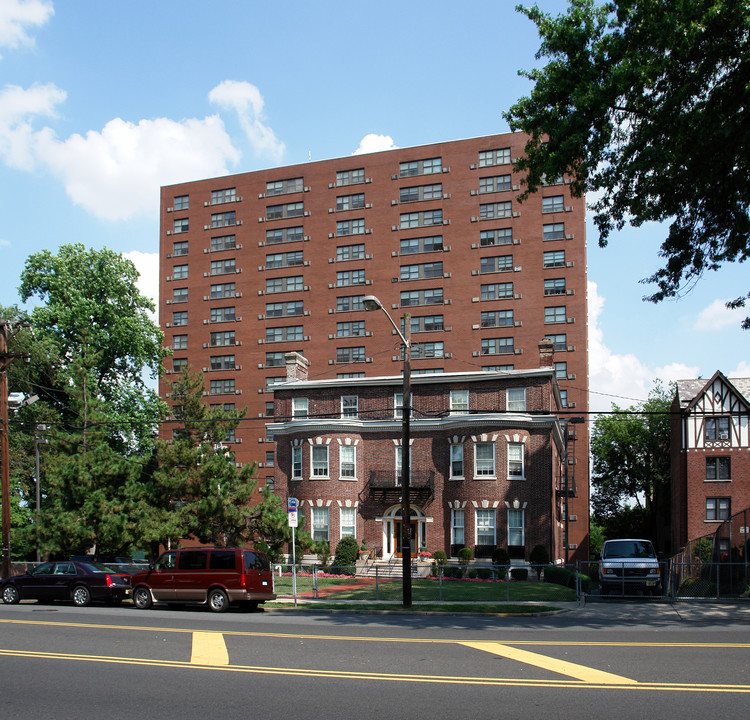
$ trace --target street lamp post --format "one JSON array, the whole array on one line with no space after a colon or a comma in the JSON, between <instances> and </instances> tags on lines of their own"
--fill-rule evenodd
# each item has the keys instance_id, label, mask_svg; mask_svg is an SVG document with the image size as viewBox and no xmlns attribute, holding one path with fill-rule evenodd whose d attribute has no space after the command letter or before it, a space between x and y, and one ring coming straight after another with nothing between
<instances>
[{"instance_id":1,"label":"street lamp post","mask_svg":"<svg viewBox=\"0 0 750 720\"><path fill-rule=\"evenodd\" d=\"M403 377L401 482L402 490L401 513L401 532L403 608L408 608L412 607L411 516L410 489L410 435L411 397L410 380L411 342L410 313L403 315L404 332L399 327L376 296L365 296L362 301L366 311L383 310L399 337L403 345Z\"/></svg>"}]
</instances>

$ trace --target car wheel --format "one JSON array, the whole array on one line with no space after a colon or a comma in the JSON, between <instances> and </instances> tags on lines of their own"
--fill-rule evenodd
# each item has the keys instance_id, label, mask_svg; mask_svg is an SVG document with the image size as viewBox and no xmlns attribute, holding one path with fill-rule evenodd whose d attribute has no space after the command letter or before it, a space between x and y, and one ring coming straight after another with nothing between
<instances>
[{"instance_id":1,"label":"car wheel","mask_svg":"<svg viewBox=\"0 0 750 720\"><path fill-rule=\"evenodd\" d=\"M218 588L210 589L208 596L208 605L213 612L225 612L229 607L228 597L224 591Z\"/></svg>"},{"instance_id":2,"label":"car wheel","mask_svg":"<svg viewBox=\"0 0 750 720\"><path fill-rule=\"evenodd\" d=\"M150 609L153 603L150 591L146 588L141 586L134 589L132 596L133 603L137 609Z\"/></svg>"},{"instance_id":3,"label":"car wheel","mask_svg":"<svg viewBox=\"0 0 750 720\"><path fill-rule=\"evenodd\" d=\"M88 588L82 585L79 585L74 588L72 595L72 599L74 604L79 607L84 607L89 605L91 601L91 594Z\"/></svg>"},{"instance_id":4,"label":"car wheel","mask_svg":"<svg viewBox=\"0 0 750 720\"><path fill-rule=\"evenodd\" d=\"M4 603L9 604L16 604L20 602L20 593L17 587L11 584L7 584L2 591L2 598Z\"/></svg>"}]
</instances>

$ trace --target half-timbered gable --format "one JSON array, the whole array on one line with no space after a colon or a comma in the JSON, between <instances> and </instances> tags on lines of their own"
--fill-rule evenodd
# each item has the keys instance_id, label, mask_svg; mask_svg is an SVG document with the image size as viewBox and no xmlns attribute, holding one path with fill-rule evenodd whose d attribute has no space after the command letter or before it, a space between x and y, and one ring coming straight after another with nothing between
<instances>
[{"instance_id":1,"label":"half-timbered gable","mask_svg":"<svg viewBox=\"0 0 750 720\"><path fill-rule=\"evenodd\" d=\"M675 550L689 541L710 533L714 525L729 518L733 513L750 507L750 378L728 379L718 370L710 380L696 379L678 381L672 407L672 533Z\"/></svg>"},{"instance_id":2,"label":"half-timbered gable","mask_svg":"<svg viewBox=\"0 0 750 720\"><path fill-rule=\"evenodd\" d=\"M687 397L681 398L681 405L685 402L685 412L683 416L682 446L691 449L703 448L718 449L741 448L750 446L750 404L746 396L736 387L735 383L747 392L750 381L741 379L734 381L729 380L718 371L706 384L702 381L686 381L681 389ZM701 388L690 398L696 383L703 383Z\"/></svg>"}]
</instances>

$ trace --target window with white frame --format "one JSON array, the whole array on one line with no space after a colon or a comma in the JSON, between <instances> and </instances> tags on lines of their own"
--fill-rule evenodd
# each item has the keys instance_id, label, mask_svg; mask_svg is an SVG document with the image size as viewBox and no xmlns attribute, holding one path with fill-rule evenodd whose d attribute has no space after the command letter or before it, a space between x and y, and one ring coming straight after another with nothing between
<instances>
[{"instance_id":1,"label":"window with white frame","mask_svg":"<svg viewBox=\"0 0 750 720\"><path fill-rule=\"evenodd\" d=\"M507 542L508 546L521 546L525 545L525 538L524 519L525 509L508 508L507 513Z\"/></svg>"},{"instance_id":2,"label":"window with white frame","mask_svg":"<svg viewBox=\"0 0 750 720\"><path fill-rule=\"evenodd\" d=\"M305 397L296 397L292 399L292 417L297 418L308 418L309 399Z\"/></svg>"},{"instance_id":3,"label":"window with white frame","mask_svg":"<svg viewBox=\"0 0 750 720\"><path fill-rule=\"evenodd\" d=\"M342 445L340 448L340 455L339 459L340 465L340 477L343 479L356 479L356 446L352 445Z\"/></svg>"},{"instance_id":4,"label":"window with white frame","mask_svg":"<svg viewBox=\"0 0 750 720\"><path fill-rule=\"evenodd\" d=\"M343 418L358 418L358 395L346 395L341 397L341 414Z\"/></svg>"},{"instance_id":5,"label":"window with white frame","mask_svg":"<svg viewBox=\"0 0 750 720\"><path fill-rule=\"evenodd\" d=\"M400 485L402 477L403 471L403 449L401 445L395 447L396 485ZM411 461L412 457L410 453L409 458L409 469L411 472Z\"/></svg>"},{"instance_id":6,"label":"window with white frame","mask_svg":"<svg viewBox=\"0 0 750 720\"><path fill-rule=\"evenodd\" d=\"M394 418L403 418L403 393L394 393Z\"/></svg>"},{"instance_id":7,"label":"window with white frame","mask_svg":"<svg viewBox=\"0 0 750 720\"><path fill-rule=\"evenodd\" d=\"M346 508L342 507L340 510L340 537L356 537L356 508Z\"/></svg>"},{"instance_id":8,"label":"window with white frame","mask_svg":"<svg viewBox=\"0 0 750 720\"><path fill-rule=\"evenodd\" d=\"M464 449L462 443L452 443L450 446L450 478L464 478Z\"/></svg>"},{"instance_id":9,"label":"window with white frame","mask_svg":"<svg viewBox=\"0 0 750 720\"><path fill-rule=\"evenodd\" d=\"M474 473L475 477L486 478L495 476L495 446L494 442L475 442L475 464Z\"/></svg>"},{"instance_id":10,"label":"window with white frame","mask_svg":"<svg viewBox=\"0 0 750 720\"><path fill-rule=\"evenodd\" d=\"M451 509L451 545L464 545L465 542L464 527L465 522L464 517L464 510L459 508Z\"/></svg>"},{"instance_id":11,"label":"window with white frame","mask_svg":"<svg viewBox=\"0 0 750 720\"><path fill-rule=\"evenodd\" d=\"M292 446L292 473L291 475L292 479L302 479L302 446Z\"/></svg>"},{"instance_id":12,"label":"window with white frame","mask_svg":"<svg viewBox=\"0 0 750 720\"><path fill-rule=\"evenodd\" d=\"M508 411L519 412L526 412L526 392L525 388L509 388L506 392L506 407Z\"/></svg>"},{"instance_id":13,"label":"window with white frame","mask_svg":"<svg viewBox=\"0 0 750 720\"><path fill-rule=\"evenodd\" d=\"M469 390L451 390L449 395L450 409L450 414L466 414L469 410Z\"/></svg>"},{"instance_id":14,"label":"window with white frame","mask_svg":"<svg viewBox=\"0 0 750 720\"><path fill-rule=\"evenodd\" d=\"M522 479L525 477L524 458L524 444L512 442L513 443L508 443L508 479Z\"/></svg>"},{"instance_id":15,"label":"window with white frame","mask_svg":"<svg viewBox=\"0 0 750 720\"><path fill-rule=\"evenodd\" d=\"M312 507L312 532L313 540L317 542L329 540L329 507Z\"/></svg>"},{"instance_id":16,"label":"window with white frame","mask_svg":"<svg viewBox=\"0 0 750 720\"><path fill-rule=\"evenodd\" d=\"M496 545L496 513L495 509L485 508L478 508L476 511L476 545L491 546Z\"/></svg>"},{"instance_id":17,"label":"window with white frame","mask_svg":"<svg viewBox=\"0 0 750 720\"><path fill-rule=\"evenodd\" d=\"M311 449L311 455L312 477L323 478L329 477L329 460L328 445L313 445Z\"/></svg>"}]
</instances>

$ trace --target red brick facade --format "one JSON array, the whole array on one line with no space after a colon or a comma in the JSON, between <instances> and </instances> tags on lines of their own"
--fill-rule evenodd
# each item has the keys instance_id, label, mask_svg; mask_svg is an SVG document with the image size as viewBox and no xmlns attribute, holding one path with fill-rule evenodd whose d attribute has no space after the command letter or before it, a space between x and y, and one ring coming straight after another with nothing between
<instances>
[{"instance_id":1,"label":"red brick facade","mask_svg":"<svg viewBox=\"0 0 750 720\"><path fill-rule=\"evenodd\" d=\"M549 184L522 204L517 201L522 179L512 169L512 160L523 153L526 136L513 133L301 164L164 187L161 192L160 270L160 322L172 355L159 391L168 399L170 375L184 366L205 370L207 402L248 409L232 443L239 463L257 462L260 485L273 476L274 442L264 426L275 412L271 385L285 378L284 353L299 351L312 363L315 379L398 375L401 361L398 340L385 319L363 311L361 296L375 294L394 317L412 313L413 374L538 368L538 341L546 335L555 341L554 365L563 400L563 413L585 415L588 405L585 204L571 195L566 182ZM570 548L574 558L586 558L588 533L588 429L578 424L570 470L577 491L570 499Z\"/></svg>"},{"instance_id":2,"label":"red brick facade","mask_svg":"<svg viewBox=\"0 0 750 720\"><path fill-rule=\"evenodd\" d=\"M672 405L672 523L673 547L676 551L688 542L713 533L718 526L734 514L750 508L750 379L728 379L718 371L710 380L690 380L678 381L676 395ZM747 536L733 540L740 541L747 540Z\"/></svg>"},{"instance_id":3,"label":"red brick facade","mask_svg":"<svg viewBox=\"0 0 750 720\"><path fill-rule=\"evenodd\" d=\"M559 392L552 367L533 371L453 373L412 377L411 464L411 502L415 536L414 551L424 546L430 553L440 549L453 556L461 546L471 547L477 556L489 557L496 546L506 547L513 557L524 558L537 543L545 546L554 560L564 560L564 427L558 418ZM277 421L272 427L277 445L275 489L284 502L289 496L298 498L306 529L318 539L327 539L333 552L342 535L353 534L384 559L399 554L394 527L401 517L399 477L395 467L403 433L396 396L403 389L401 376L358 380L294 381L274 387ZM468 408L451 411L451 391L468 400ZM521 397L524 409L508 404L508 390ZM357 414L342 418L345 396ZM313 452L327 464L317 478Z\"/></svg>"}]
</instances>

